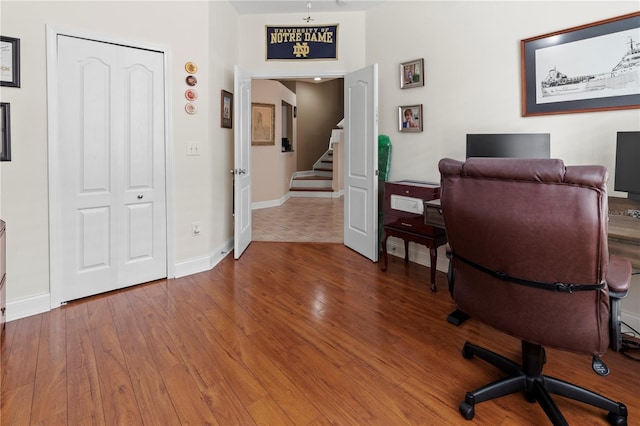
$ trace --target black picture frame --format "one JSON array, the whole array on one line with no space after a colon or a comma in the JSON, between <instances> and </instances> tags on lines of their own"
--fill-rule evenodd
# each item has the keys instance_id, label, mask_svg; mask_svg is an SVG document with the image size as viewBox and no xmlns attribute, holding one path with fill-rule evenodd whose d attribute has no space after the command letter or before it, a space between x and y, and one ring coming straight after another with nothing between
<instances>
[{"instance_id":1,"label":"black picture frame","mask_svg":"<svg viewBox=\"0 0 640 426\"><path fill-rule=\"evenodd\" d=\"M4 36L0 36L0 86L13 87L20 88L20 39Z\"/></svg>"},{"instance_id":2,"label":"black picture frame","mask_svg":"<svg viewBox=\"0 0 640 426\"><path fill-rule=\"evenodd\" d=\"M1 130L0 153L0 161L11 161L11 140L10 117L10 104L8 103L0 102L0 126Z\"/></svg>"},{"instance_id":3,"label":"black picture frame","mask_svg":"<svg viewBox=\"0 0 640 426\"><path fill-rule=\"evenodd\" d=\"M233 124L233 94L225 90L221 90L221 113L220 111L221 128L226 128L231 129Z\"/></svg>"},{"instance_id":4,"label":"black picture frame","mask_svg":"<svg viewBox=\"0 0 640 426\"><path fill-rule=\"evenodd\" d=\"M640 108L640 65L636 62L630 69L628 59L640 53L640 11L522 40L521 41L521 88L522 116L531 116Z\"/></svg>"}]
</instances>

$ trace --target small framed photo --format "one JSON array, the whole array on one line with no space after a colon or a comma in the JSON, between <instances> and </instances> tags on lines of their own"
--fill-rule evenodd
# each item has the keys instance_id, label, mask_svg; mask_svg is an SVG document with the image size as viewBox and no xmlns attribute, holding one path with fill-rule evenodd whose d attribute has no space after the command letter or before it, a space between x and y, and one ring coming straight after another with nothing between
<instances>
[{"instance_id":1,"label":"small framed photo","mask_svg":"<svg viewBox=\"0 0 640 426\"><path fill-rule=\"evenodd\" d=\"M233 113L233 96L231 93L221 89L221 118L220 120L222 128L232 129Z\"/></svg>"},{"instance_id":2,"label":"small framed photo","mask_svg":"<svg viewBox=\"0 0 640 426\"><path fill-rule=\"evenodd\" d=\"M11 161L11 142L10 119L10 104L2 102L0 105L0 124L1 130L0 153L0 161Z\"/></svg>"},{"instance_id":3,"label":"small framed photo","mask_svg":"<svg viewBox=\"0 0 640 426\"><path fill-rule=\"evenodd\" d=\"M399 132L421 132L423 129L423 112L422 103L417 105L400 106L398 110L399 116L398 118L399 122Z\"/></svg>"},{"instance_id":4,"label":"small framed photo","mask_svg":"<svg viewBox=\"0 0 640 426\"><path fill-rule=\"evenodd\" d=\"M252 103L252 107L251 122L252 126L251 141L252 145L275 145L275 104Z\"/></svg>"},{"instance_id":5,"label":"small framed photo","mask_svg":"<svg viewBox=\"0 0 640 426\"><path fill-rule=\"evenodd\" d=\"M400 86L402 89L409 88L424 86L424 62L423 58L403 63L400 66Z\"/></svg>"},{"instance_id":6,"label":"small framed photo","mask_svg":"<svg viewBox=\"0 0 640 426\"><path fill-rule=\"evenodd\" d=\"M3 36L0 36L0 86L14 87L19 88L20 86L20 39Z\"/></svg>"}]
</instances>

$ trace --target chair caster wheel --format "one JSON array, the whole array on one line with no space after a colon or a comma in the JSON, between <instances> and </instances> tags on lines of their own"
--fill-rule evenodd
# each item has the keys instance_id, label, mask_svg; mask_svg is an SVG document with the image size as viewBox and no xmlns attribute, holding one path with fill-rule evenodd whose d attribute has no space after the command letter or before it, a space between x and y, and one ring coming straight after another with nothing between
<instances>
[{"instance_id":1,"label":"chair caster wheel","mask_svg":"<svg viewBox=\"0 0 640 426\"><path fill-rule=\"evenodd\" d=\"M535 396L532 392L525 392L525 399L530 403L535 403L537 400Z\"/></svg>"},{"instance_id":2,"label":"chair caster wheel","mask_svg":"<svg viewBox=\"0 0 640 426\"><path fill-rule=\"evenodd\" d=\"M463 417L467 420L472 420L475 414L474 406L465 402L462 402L459 406L459 411Z\"/></svg>"},{"instance_id":3,"label":"chair caster wheel","mask_svg":"<svg viewBox=\"0 0 640 426\"><path fill-rule=\"evenodd\" d=\"M607 421L608 421L610 425L617 426L627 426L627 418L626 416L618 415L612 412L609 412L607 416Z\"/></svg>"}]
</instances>

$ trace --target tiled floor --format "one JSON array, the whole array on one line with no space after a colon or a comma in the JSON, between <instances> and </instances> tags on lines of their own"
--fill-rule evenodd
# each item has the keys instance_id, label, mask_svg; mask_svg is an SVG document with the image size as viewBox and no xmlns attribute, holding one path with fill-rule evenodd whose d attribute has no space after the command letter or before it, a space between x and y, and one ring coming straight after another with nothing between
<instances>
[{"instance_id":1,"label":"tiled floor","mask_svg":"<svg viewBox=\"0 0 640 426\"><path fill-rule=\"evenodd\" d=\"M343 243L343 197L337 198L315 198L293 197L280 206L269 208L252 210L252 240L257 241L315 242L326 242Z\"/></svg>"}]
</instances>

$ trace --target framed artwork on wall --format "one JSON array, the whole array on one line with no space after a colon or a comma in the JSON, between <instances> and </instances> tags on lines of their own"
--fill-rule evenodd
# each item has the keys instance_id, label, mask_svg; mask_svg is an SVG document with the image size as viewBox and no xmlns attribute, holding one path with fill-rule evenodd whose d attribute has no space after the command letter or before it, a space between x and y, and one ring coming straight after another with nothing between
<instances>
[{"instance_id":1,"label":"framed artwork on wall","mask_svg":"<svg viewBox=\"0 0 640 426\"><path fill-rule=\"evenodd\" d=\"M20 86L20 39L4 36L0 36L0 86L14 87L19 88Z\"/></svg>"},{"instance_id":2,"label":"framed artwork on wall","mask_svg":"<svg viewBox=\"0 0 640 426\"><path fill-rule=\"evenodd\" d=\"M251 140L252 145L275 145L275 104L252 103L252 112L251 117L252 131Z\"/></svg>"},{"instance_id":3,"label":"framed artwork on wall","mask_svg":"<svg viewBox=\"0 0 640 426\"><path fill-rule=\"evenodd\" d=\"M232 129L233 113L233 96L231 93L221 89L221 127Z\"/></svg>"},{"instance_id":4,"label":"framed artwork on wall","mask_svg":"<svg viewBox=\"0 0 640 426\"><path fill-rule=\"evenodd\" d=\"M424 59L419 59L403 63L400 66L400 86L402 89L409 88L424 86Z\"/></svg>"},{"instance_id":5,"label":"framed artwork on wall","mask_svg":"<svg viewBox=\"0 0 640 426\"><path fill-rule=\"evenodd\" d=\"M398 115L399 132L421 132L423 129L423 117L422 104L418 104L416 105L400 106L398 110Z\"/></svg>"},{"instance_id":6,"label":"framed artwork on wall","mask_svg":"<svg viewBox=\"0 0 640 426\"><path fill-rule=\"evenodd\" d=\"M521 41L521 72L522 116L529 116L640 108L640 11L621 16L526 39Z\"/></svg>"},{"instance_id":7,"label":"framed artwork on wall","mask_svg":"<svg viewBox=\"0 0 640 426\"><path fill-rule=\"evenodd\" d=\"M11 142L10 119L10 104L2 102L0 104L0 124L1 130L0 153L0 161L11 161Z\"/></svg>"}]
</instances>

